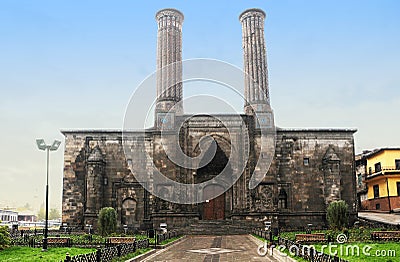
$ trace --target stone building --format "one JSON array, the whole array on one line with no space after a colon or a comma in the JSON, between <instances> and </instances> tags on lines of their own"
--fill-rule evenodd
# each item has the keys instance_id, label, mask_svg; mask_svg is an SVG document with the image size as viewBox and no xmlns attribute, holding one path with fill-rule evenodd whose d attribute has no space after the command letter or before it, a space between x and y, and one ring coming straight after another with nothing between
<instances>
[{"instance_id":1,"label":"stone building","mask_svg":"<svg viewBox=\"0 0 400 262\"><path fill-rule=\"evenodd\" d=\"M63 222L72 225L96 224L97 214L102 207L111 206L117 210L119 224L137 228L158 227L159 223L166 222L170 228L184 228L190 225L207 225L208 220L219 220L219 224L260 226L268 219L274 228L283 227L299 228L310 223L317 227L326 226L325 213L326 207L331 201L342 199L348 203L352 216L356 213L356 203L353 129L276 129L276 144L272 164L257 187L250 189L249 182L259 157L262 165L264 153L260 151L260 127L262 119L257 122L255 118L256 111L262 116L268 116L270 108L267 63L264 36L264 11L257 9L250 9L243 12L239 18L242 25L245 81L244 90L245 98L244 113L239 116L221 114L217 118L205 115L185 116L182 102L182 35L183 14L175 9L165 9L157 12L158 34L157 66L160 70L157 79L157 98L154 127L138 134L145 143L143 149L153 157L149 160L138 157L127 158L124 153L123 131L119 130L62 130L65 137L63 203ZM215 178L221 172L238 173L241 155L228 166L228 159L232 154L232 138L241 136L244 128L249 132L249 158L239 176L231 179L236 180L231 187L229 177L204 188L198 193L204 201L192 204L178 204L162 200L144 188L133 173L144 173L150 177L154 175L148 168L152 164L170 179L187 184L198 184ZM213 137L216 145L215 155L209 163L195 170L178 166L167 156L163 147L168 145L161 138L161 127L181 123L179 140L182 151L189 156L197 156L199 152L199 140L205 136ZM178 194L166 182L155 189L165 195ZM210 192L224 192L211 200L207 196ZM230 122L231 133L221 122ZM161 69L168 65L170 71ZM238 124L239 120L244 122L245 126Z\"/></svg>"}]
</instances>

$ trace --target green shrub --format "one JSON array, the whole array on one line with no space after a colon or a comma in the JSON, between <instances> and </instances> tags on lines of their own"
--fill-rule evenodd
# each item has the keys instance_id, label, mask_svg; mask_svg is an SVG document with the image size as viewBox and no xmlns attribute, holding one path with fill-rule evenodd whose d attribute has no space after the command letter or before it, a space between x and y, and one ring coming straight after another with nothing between
<instances>
[{"instance_id":1,"label":"green shrub","mask_svg":"<svg viewBox=\"0 0 400 262\"><path fill-rule=\"evenodd\" d=\"M337 229L341 230L347 226L348 224L348 205L342 200L338 200L340 201L335 201L330 203L327 209L327 215L326 213L328 223L332 229Z\"/></svg>"},{"instance_id":2,"label":"green shrub","mask_svg":"<svg viewBox=\"0 0 400 262\"><path fill-rule=\"evenodd\" d=\"M106 236L115 233L117 224L117 214L114 208L110 207L105 207L100 210L98 224L100 233L102 236Z\"/></svg>"},{"instance_id":3,"label":"green shrub","mask_svg":"<svg viewBox=\"0 0 400 262\"><path fill-rule=\"evenodd\" d=\"M1 250L8 247L9 246L11 242L11 238L8 231L8 227L6 226L0 226L0 250Z\"/></svg>"}]
</instances>

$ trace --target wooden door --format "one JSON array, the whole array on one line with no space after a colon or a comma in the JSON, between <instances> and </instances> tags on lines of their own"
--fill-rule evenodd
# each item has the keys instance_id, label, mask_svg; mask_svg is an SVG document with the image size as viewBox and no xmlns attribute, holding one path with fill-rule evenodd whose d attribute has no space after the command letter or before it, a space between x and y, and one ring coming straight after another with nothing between
<instances>
[{"instance_id":1,"label":"wooden door","mask_svg":"<svg viewBox=\"0 0 400 262\"><path fill-rule=\"evenodd\" d=\"M206 220L223 220L224 218L225 204L225 193L224 193L213 199L207 201L203 203L203 219ZM215 190L222 190L219 188L211 188L207 187L207 191L209 192L205 192L206 194L211 192L215 192Z\"/></svg>"}]
</instances>

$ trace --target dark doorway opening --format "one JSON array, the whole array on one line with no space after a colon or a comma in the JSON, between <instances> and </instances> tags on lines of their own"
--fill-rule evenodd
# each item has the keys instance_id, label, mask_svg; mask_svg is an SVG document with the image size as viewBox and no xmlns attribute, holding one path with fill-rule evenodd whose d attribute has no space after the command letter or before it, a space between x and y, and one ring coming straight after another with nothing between
<instances>
[{"instance_id":1,"label":"dark doorway opening","mask_svg":"<svg viewBox=\"0 0 400 262\"><path fill-rule=\"evenodd\" d=\"M200 205L201 216L203 220L221 220L225 219L225 189L223 185L216 181L212 184L207 186L203 189L203 198L204 202ZM233 172L228 163L229 159L224 152L217 143L217 146L215 154L212 159L208 164L203 167L205 159L210 159L209 155L213 153L211 149L205 152L205 156L200 162L200 166L203 166L197 170L196 179L196 183L202 183L206 181L210 180L217 176L223 172L228 174ZM217 197L213 197L217 195Z\"/></svg>"}]
</instances>

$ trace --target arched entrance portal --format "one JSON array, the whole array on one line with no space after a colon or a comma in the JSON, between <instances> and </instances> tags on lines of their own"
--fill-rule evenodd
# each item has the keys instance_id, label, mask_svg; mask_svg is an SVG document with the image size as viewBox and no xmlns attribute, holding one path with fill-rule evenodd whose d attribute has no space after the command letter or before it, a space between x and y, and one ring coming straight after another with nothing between
<instances>
[{"instance_id":1,"label":"arched entrance portal","mask_svg":"<svg viewBox=\"0 0 400 262\"><path fill-rule=\"evenodd\" d=\"M220 181L216 180L213 184L206 186L203 190L203 199L206 201L199 205L200 209L201 216L203 220L221 220L225 219L225 207L226 197L224 184L228 184L228 181ZM209 180L214 178L218 175L224 171L224 173L232 173L232 169L228 166L228 161L229 159L225 153L217 143L217 149L211 161L206 165L199 169L198 169L196 177L196 183L201 183ZM213 153L211 149L210 152L206 151L205 156ZM203 160L200 161L200 166L204 165L203 164ZM211 159L208 157L204 157L204 159ZM217 197L213 198L215 195L219 195Z\"/></svg>"}]
</instances>

